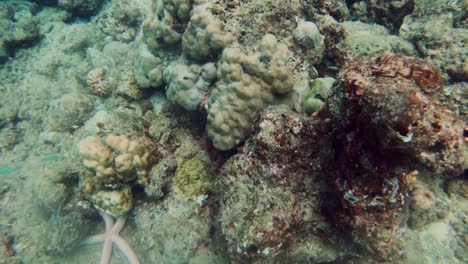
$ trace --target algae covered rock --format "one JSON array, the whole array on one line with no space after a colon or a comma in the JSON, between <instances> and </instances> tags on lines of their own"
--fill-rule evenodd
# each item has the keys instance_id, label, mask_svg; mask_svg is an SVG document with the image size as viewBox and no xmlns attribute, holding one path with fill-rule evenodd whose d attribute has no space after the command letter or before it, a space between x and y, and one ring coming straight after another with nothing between
<instances>
[{"instance_id":1,"label":"algae covered rock","mask_svg":"<svg viewBox=\"0 0 468 264\"><path fill-rule=\"evenodd\" d=\"M49 105L48 114L49 124L52 130L59 131L70 131L75 129L82 125L91 115L94 108L96 104L96 97L84 94L74 93L68 93L70 94L65 94L61 97L52 101Z\"/></svg>"},{"instance_id":2,"label":"algae covered rock","mask_svg":"<svg viewBox=\"0 0 468 264\"><path fill-rule=\"evenodd\" d=\"M412 16L405 19L404 23L400 31L400 35L404 38L414 43L416 50L420 53L423 58L426 58L447 74L452 82L460 82L467 81L468 71L468 60L466 54L466 36L468 33L468 28L461 26L456 26L457 22L457 17L451 12L446 11L440 14L426 15L420 17L416 16ZM430 1L434 3L439 1ZM460 10L458 13L462 13Z\"/></svg>"},{"instance_id":3,"label":"algae covered rock","mask_svg":"<svg viewBox=\"0 0 468 264\"><path fill-rule=\"evenodd\" d=\"M351 8L351 14L358 19L363 22L369 23L374 22L382 25L394 32L398 30L402 24L404 17L412 13L415 7L415 2L419 2L415 0L383 1L369 0L371 1L353 1ZM437 0L432 2L438 2Z\"/></svg>"},{"instance_id":4,"label":"algae covered rock","mask_svg":"<svg viewBox=\"0 0 468 264\"><path fill-rule=\"evenodd\" d=\"M159 203L149 203L143 207L135 208L135 225L139 227L134 231L134 240L141 252L139 256L141 263L151 263L155 260L165 263L193 263L189 261L196 256L212 251L209 249L217 245L212 242L213 210L208 206L201 206L194 201L186 199L175 192L173 192ZM208 255L204 260L209 261Z\"/></svg>"},{"instance_id":5,"label":"algae covered rock","mask_svg":"<svg viewBox=\"0 0 468 264\"><path fill-rule=\"evenodd\" d=\"M30 159L23 168L16 170L15 175L30 175L29 180L24 182L22 192L16 193L14 201L6 205L1 209L9 212L8 214L16 218L12 223L13 233L16 238L28 242L28 248L17 247L15 251L23 260L29 262L42 261L52 256L63 256L70 253L93 227L92 220L85 216L79 205L80 196L75 184L77 180L75 170L71 161L61 156L48 156L38 159ZM2 224L5 220L2 215Z\"/></svg>"},{"instance_id":6,"label":"algae covered rock","mask_svg":"<svg viewBox=\"0 0 468 264\"><path fill-rule=\"evenodd\" d=\"M115 40L126 42L132 41L135 37L137 33L137 30L144 19L142 9L138 4L138 1L116 0L118 1L111 1L110 6L104 10L93 19L99 29L107 36L111 36Z\"/></svg>"},{"instance_id":7,"label":"algae covered rock","mask_svg":"<svg viewBox=\"0 0 468 264\"><path fill-rule=\"evenodd\" d=\"M377 55L385 51L390 52L399 53L407 55L415 55L413 44L404 39L394 35L391 35L385 27L375 24L368 24L357 21L346 21L341 23L348 34L345 41L345 45L351 49L355 57Z\"/></svg>"},{"instance_id":8,"label":"algae covered rock","mask_svg":"<svg viewBox=\"0 0 468 264\"><path fill-rule=\"evenodd\" d=\"M286 107L277 106L268 108L261 113L253 135L244 145L237 154L233 156L223 165L217 194L220 196L220 221L222 232L226 239L229 252L234 256L237 261L243 262L262 259L271 264L275 256L279 256L289 251L288 245L308 244L314 247L325 248L316 240L321 226L326 225L322 215L317 213L321 205L320 189L324 187L320 171L321 155L322 143L326 141L326 137L321 137L318 121L294 113ZM311 255L310 259L316 261L320 260L318 251L316 256Z\"/></svg>"},{"instance_id":9,"label":"algae covered rock","mask_svg":"<svg viewBox=\"0 0 468 264\"><path fill-rule=\"evenodd\" d=\"M345 232L351 235L356 243L364 248L377 259L398 261L401 257L399 253L402 241L400 234L404 228L404 221L407 217L410 189L419 175L419 171L436 173L448 178L454 177L463 171L463 155L462 122L450 111L439 104L433 94L442 90L442 78L435 68L420 60L392 54L385 54L356 62L343 69L327 100L325 109L328 115L335 124L334 135L337 144L334 150L334 169L330 173L338 202L330 204L334 221ZM422 212L431 219L431 201L427 199L423 201L419 198L425 195L413 196L413 213ZM422 192L418 190L415 195Z\"/></svg>"},{"instance_id":10,"label":"algae covered rock","mask_svg":"<svg viewBox=\"0 0 468 264\"><path fill-rule=\"evenodd\" d=\"M37 17L38 6L36 4L25 1L19 1L17 4L16 1L2 1L0 4L0 63L5 62L8 58L8 57L13 55L15 50L32 44L40 38L40 33L39 20Z\"/></svg>"},{"instance_id":11,"label":"algae covered rock","mask_svg":"<svg viewBox=\"0 0 468 264\"><path fill-rule=\"evenodd\" d=\"M84 17L93 15L97 13L100 9L104 1L102 0L58 0L58 6L66 10L76 16L84 16Z\"/></svg>"},{"instance_id":12,"label":"algae covered rock","mask_svg":"<svg viewBox=\"0 0 468 264\"><path fill-rule=\"evenodd\" d=\"M423 227L433 222L440 220L448 215L450 210L447 204L442 202L440 198L433 192L426 188L422 186L417 186L410 192L409 203L409 210L410 208L408 223L409 227L414 229Z\"/></svg>"},{"instance_id":13,"label":"algae covered rock","mask_svg":"<svg viewBox=\"0 0 468 264\"><path fill-rule=\"evenodd\" d=\"M211 170L207 164L200 160L196 159L187 159L189 160L184 160L178 165L173 181L175 188L185 196L191 196L204 195L208 194L211 190L213 183L213 176Z\"/></svg>"}]
</instances>

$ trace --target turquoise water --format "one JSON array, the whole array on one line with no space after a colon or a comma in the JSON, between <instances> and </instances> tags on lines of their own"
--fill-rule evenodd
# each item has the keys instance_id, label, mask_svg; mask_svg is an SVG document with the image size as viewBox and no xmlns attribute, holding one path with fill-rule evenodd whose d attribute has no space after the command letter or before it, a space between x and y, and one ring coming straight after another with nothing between
<instances>
[{"instance_id":1,"label":"turquoise water","mask_svg":"<svg viewBox=\"0 0 468 264\"><path fill-rule=\"evenodd\" d=\"M87 0L25 1L0 0L0 263L387 263L467 263L466 236L467 192L466 155L467 130L466 1L440 0L388 1L300 0Z\"/></svg>"}]
</instances>

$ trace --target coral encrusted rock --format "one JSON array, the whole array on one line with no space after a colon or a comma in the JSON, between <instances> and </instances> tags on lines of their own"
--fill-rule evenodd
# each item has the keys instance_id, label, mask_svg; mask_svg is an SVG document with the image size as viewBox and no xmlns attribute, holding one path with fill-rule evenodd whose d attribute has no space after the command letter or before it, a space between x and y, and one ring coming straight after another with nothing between
<instances>
[{"instance_id":1,"label":"coral encrusted rock","mask_svg":"<svg viewBox=\"0 0 468 264\"><path fill-rule=\"evenodd\" d=\"M463 124L451 111L439 104L433 94L442 89L442 78L437 70L423 61L399 55L385 54L356 62L343 69L339 75L338 82L333 88L326 104L326 114L334 124L335 150L333 165L336 169L330 171L330 178L337 194L338 204L333 213L335 224L352 236L356 243L366 249L378 260L397 260L401 238L407 213L410 187L421 172L440 174L447 178L456 176L463 171Z\"/></svg>"},{"instance_id":2,"label":"coral encrusted rock","mask_svg":"<svg viewBox=\"0 0 468 264\"><path fill-rule=\"evenodd\" d=\"M246 142L239 152L228 160L222 168L221 182L218 188L220 197L220 221L223 235L226 239L229 251L243 262L258 258L270 258L285 252L290 244L299 243L314 243L307 239L317 236L318 226L325 221L320 213L320 190L323 186L320 178L321 164L320 151L327 149L317 127L318 121L293 112L286 107L274 106L266 109L261 114L253 136Z\"/></svg>"}]
</instances>

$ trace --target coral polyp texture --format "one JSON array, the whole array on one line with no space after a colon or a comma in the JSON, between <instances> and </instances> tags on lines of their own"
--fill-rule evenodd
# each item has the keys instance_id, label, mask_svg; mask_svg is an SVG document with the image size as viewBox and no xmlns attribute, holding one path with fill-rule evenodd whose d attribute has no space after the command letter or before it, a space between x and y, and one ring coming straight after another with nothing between
<instances>
[{"instance_id":1,"label":"coral polyp texture","mask_svg":"<svg viewBox=\"0 0 468 264\"><path fill-rule=\"evenodd\" d=\"M218 65L218 81L209 99L207 107L208 117L207 132L216 148L222 150L228 150L238 145L247 138L252 129L253 122L258 116L259 112L270 105L288 103L288 96L294 85L294 80L290 71L286 66L286 62L290 53L286 45L279 43L273 35L267 34L262 39L258 53L247 55L237 48L228 48L224 50Z\"/></svg>"},{"instance_id":2,"label":"coral polyp texture","mask_svg":"<svg viewBox=\"0 0 468 264\"><path fill-rule=\"evenodd\" d=\"M132 186L138 184L144 186L148 181L148 168L150 164L149 153L142 144L131 140L124 136L109 135L104 140L98 136L90 136L82 140L79 144L79 152L86 169L82 175L80 185L82 191L95 207L114 216L120 216L129 212L133 206L133 197L131 191Z\"/></svg>"}]
</instances>

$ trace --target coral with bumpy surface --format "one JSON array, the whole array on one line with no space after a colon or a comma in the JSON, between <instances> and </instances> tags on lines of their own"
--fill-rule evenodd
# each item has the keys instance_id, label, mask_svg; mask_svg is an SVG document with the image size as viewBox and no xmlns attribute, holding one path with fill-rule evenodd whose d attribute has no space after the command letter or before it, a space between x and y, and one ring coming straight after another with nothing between
<instances>
[{"instance_id":1,"label":"coral with bumpy surface","mask_svg":"<svg viewBox=\"0 0 468 264\"><path fill-rule=\"evenodd\" d=\"M198 61L205 61L214 58L229 44L234 40L231 34L223 31L221 22L209 12L209 3L197 5L193 8L191 20L182 36L182 51L187 57Z\"/></svg>"},{"instance_id":2,"label":"coral with bumpy surface","mask_svg":"<svg viewBox=\"0 0 468 264\"><path fill-rule=\"evenodd\" d=\"M323 78L317 78L312 81L310 85L307 84L300 93L299 98L299 102L304 112L309 115L320 110L323 105L325 100L328 96L328 94L336 79L329 77L325 77Z\"/></svg>"},{"instance_id":3,"label":"coral with bumpy surface","mask_svg":"<svg viewBox=\"0 0 468 264\"><path fill-rule=\"evenodd\" d=\"M131 192L131 187L136 184L145 185L148 181L148 168L150 164L149 154L143 145L124 136L109 135L105 140L98 136L90 136L82 140L79 144L79 151L86 169L81 176L80 187L86 198L90 200L96 208L115 216L120 216L125 214L133 208L133 198Z\"/></svg>"},{"instance_id":4,"label":"coral with bumpy surface","mask_svg":"<svg viewBox=\"0 0 468 264\"><path fill-rule=\"evenodd\" d=\"M220 221L223 234L227 241L228 248L232 254L245 261L260 257L270 259L274 256L286 252L289 245L303 243L311 245L318 242L316 230L324 220L319 212L320 208L319 190L323 187L323 178L320 180L321 170L320 152L325 149L326 144L322 144L326 137L321 135L318 128L320 122L293 112L286 107L280 106L266 108L261 114L253 136L247 141L237 154L230 158L224 165L222 169L221 184L218 188L220 197Z\"/></svg>"},{"instance_id":5,"label":"coral with bumpy surface","mask_svg":"<svg viewBox=\"0 0 468 264\"><path fill-rule=\"evenodd\" d=\"M437 70L423 61L402 56L385 53L385 54L356 62L343 69L326 103L326 113L334 125L335 147L335 169L330 172L331 182L335 187L339 204L333 213L336 224L352 235L354 241L366 248L376 256L388 260L397 255L401 224L406 216L409 186L415 181L419 171L429 170L450 177L458 175L463 169L463 144L462 125L452 112L440 105L431 95L442 89L442 79Z\"/></svg>"},{"instance_id":6,"label":"coral with bumpy surface","mask_svg":"<svg viewBox=\"0 0 468 264\"><path fill-rule=\"evenodd\" d=\"M245 54L236 48L226 48L223 52L221 59L218 63L218 80L207 105L208 118L207 131L216 149L225 150L233 148L247 138L252 129L253 122L258 116L259 112L269 105L287 103L288 97L294 86L294 79L290 71L285 65L289 55L289 51L286 45L279 43L273 35L267 34L262 39L259 52L250 56Z\"/></svg>"},{"instance_id":7,"label":"coral with bumpy surface","mask_svg":"<svg viewBox=\"0 0 468 264\"><path fill-rule=\"evenodd\" d=\"M170 48L174 45L177 45L180 41L183 33L190 19L190 12L192 8L192 0L153 0L152 11L142 25L142 31L144 40L149 49L153 52L165 48Z\"/></svg>"},{"instance_id":8,"label":"coral with bumpy surface","mask_svg":"<svg viewBox=\"0 0 468 264\"><path fill-rule=\"evenodd\" d=\"M190 111L198 109L202 109L202 101L207 92L209 86L216 78L216 67L214 63L207 63L203 65L194 64L188 65L183 62L177 61L170 64L166 69L164 73L164 77L167 84L166 93L167 98L170 102L175 103L183 107L185 110Z\"/></svg>"}]
</instances>

